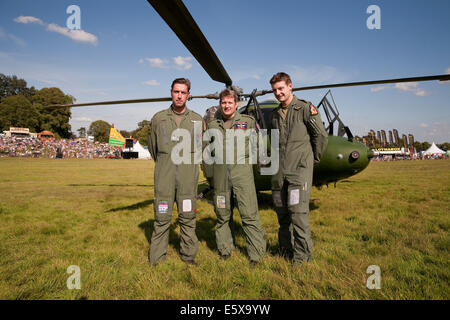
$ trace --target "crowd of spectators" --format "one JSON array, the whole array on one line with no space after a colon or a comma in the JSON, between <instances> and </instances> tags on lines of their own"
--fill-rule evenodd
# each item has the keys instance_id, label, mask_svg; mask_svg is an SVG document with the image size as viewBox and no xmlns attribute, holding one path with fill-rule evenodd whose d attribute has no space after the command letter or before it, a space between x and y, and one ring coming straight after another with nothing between
<instances>
[{"instance_id":1,"label":"crowd of spectators","mask_svg":"<svg viewBox=\"0 0 450 320\"><path fill-rule=\"evenodd\" d=\"M421 153L412 156L406 155L396 156L388 155L376 156L371 159L371 161L377 162L378 161L387 161L408 160L428 160L445 159L449 159L450 157L445 155L446 154L419 154Z\"/></svg>"},{"instance_id":2,"label":"crowd of spectators","mask_svg":"<svg viewBox=\"0 0 450 320\"><path fill-rule=\"evenodd\" d=\"M10 137L0 136L0 157L35 157L56 158L59 150L61 152L63 158L85 158L89 159L96 158L116 158L120 157L121 147L117 146L112 146L106 143L95 142L91 142L86 139L79 139L73 140L69 139L49 140L41 140L35 137Z\"/></svg>"}]
</instances>

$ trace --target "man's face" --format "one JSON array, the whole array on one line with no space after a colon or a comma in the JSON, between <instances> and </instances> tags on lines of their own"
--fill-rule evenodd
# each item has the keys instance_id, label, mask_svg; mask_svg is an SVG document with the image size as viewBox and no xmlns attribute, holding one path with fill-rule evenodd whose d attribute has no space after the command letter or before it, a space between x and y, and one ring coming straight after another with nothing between
<instances>
[{"instance_id":1,"label":"man's face","mask_svg":"<svg viewBox=\"0 0 450 320\"><path fill-rule=\"evenodd\" d=\"M187 85L178 83L175 83L172 89L171 94L172 100L174 107L179 108L184 107L186 102L189 97L189 94Z\"/></svg>"},{"instance_id":2,"label":"man's face","mask_svg":"<svg viewBox=\"0 0 450 320\"><path fill-rule=\"evenodd\" d=\"M277 100L283 104L289 102L292 97L292 83L288 84L287 85L285 81L279 81L271 85L272 86L272 90Z\"/></svg>"},{"instance_id":3,"label":"man's face","mask_svg":"<svg viewBox=\"0 0 450 320\"><path fill-rule=\"evenodd\" d=\"M222 114L224 115L224 117L228 119L228 118L233 117L233 116L235 113L238 105L233 96L224 96L221 100L220 102Z\"/></svg>"}]
</instances>

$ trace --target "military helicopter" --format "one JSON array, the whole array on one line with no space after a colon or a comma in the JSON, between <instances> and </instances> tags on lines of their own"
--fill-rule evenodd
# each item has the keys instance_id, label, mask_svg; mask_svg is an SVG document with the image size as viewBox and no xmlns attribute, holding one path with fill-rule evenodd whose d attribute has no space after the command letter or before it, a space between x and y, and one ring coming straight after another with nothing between
<instances>
[{"instance_id":1,"label":"military helicopter","mask_svg":"<svg viewBox=\"0 0 450 320\"><path fill-rule=\"evenodd\" d=\"M226 87L235 90L243 101L239 104L243 106L237 111L253 116L261 128L267 129L271 111L278 106L278 102L273 100L258 103L257 97L273 92L270 90L254 90L250 93L243 93L239 87L233 86L233 82L199 27L184 4L181 0L147 0L150 4L163 19L208 74L212 80L223 83ZM363 144L355 140L350 130L341 120L332 94L330 90L315 107L319 110L323 109L328 123L325 127L329 134L328 145L319 163L315 165L314 170L313 184L318 187L344 179L359 173L367 167L373 155L372 151ZM369 85L374 85L392 83L439 80L444 81L450 80L449 74L392 79L332 84L293 88L294 92L299 91L330 88ZM63 105L52 105L47 108L66 107L77 107L101 105L172 101L171 97L142 99L109 101ZM255 183L257 190L270 190L270 176L261 176L255 164ZM191 96L190 99L218 99L220 95L216 93L199 96ZM211 116L218 107L211 107L206 112L205 117ZM204 171L210 183L212 178ZM337 124L337 133L335 129Z\"/></svg>"}]
</instances>

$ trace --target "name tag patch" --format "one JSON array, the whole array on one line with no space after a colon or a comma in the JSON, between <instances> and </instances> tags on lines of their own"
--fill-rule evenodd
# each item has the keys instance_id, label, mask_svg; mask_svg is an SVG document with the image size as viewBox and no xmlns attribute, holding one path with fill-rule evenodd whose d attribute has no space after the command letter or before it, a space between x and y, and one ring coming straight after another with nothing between
<instances>
[{"instance_id":1,"label":"name tag patch","mask_svg":"<svg viewBox=\"0 0 450 320\"><path fill-rule=\"evenodd\" d=\"M158 207L158 212L161 213L167 213L168 211L168 201L160 201Z\"/></svg>"}]
</instances>

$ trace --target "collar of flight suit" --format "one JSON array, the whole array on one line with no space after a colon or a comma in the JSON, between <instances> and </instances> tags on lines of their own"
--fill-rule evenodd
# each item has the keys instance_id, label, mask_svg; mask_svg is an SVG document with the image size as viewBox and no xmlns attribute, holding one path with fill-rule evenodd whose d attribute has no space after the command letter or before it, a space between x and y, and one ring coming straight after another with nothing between
<instances>
[{"instance_id":1,"label":"collar of flight suit","mask_svg":"<svg viewBox=\"0 0 450 320\"><path fill-rule=\"evenodd\" d=\"M291 102L287 107L288 110L292 108L298 110L302 107L301 102L294 94ZM280 110L283 108L281 102L278 107L278 108L277 112L279 113L283 112Z\"/></svg>"},{"instance_id":2,"label":"collar of flight suit","mask_svg":"<svg viewBox=\"0 0 450 320\"><path fill-rule=\"evenodd\" d=\"M232 129L236 121L240 121L242 117L242 115L236 110L234 117L232 120L232 123L230 129ZM219 124L224 130L224 121L225 123L222 112L219 113L217 120L219 120Z\"/></svg>"},{"instance_id":3,"label":"collar of flight suit","mask_svg":"<svg viewBox=\"0 0 450 320\"><path fill-rule=\"evenodd\" d=\"M167 115L169 115L169 116L175 113L173 111L172 107L173 105L172 103L169 108L167 110ZM186 105L186 109L185 111L182 115L186 116L188 115L190 110L189 109Z\"/></svg>"}]
</instances>

